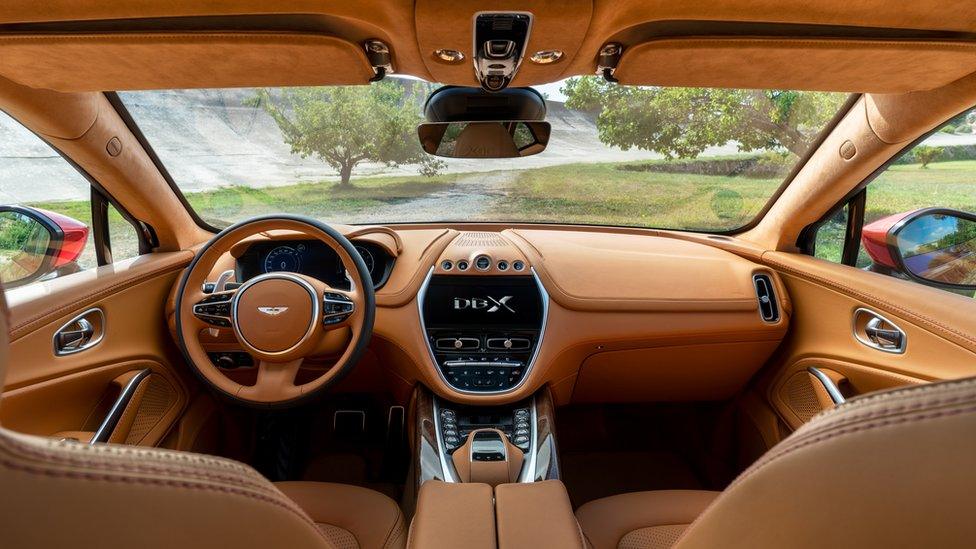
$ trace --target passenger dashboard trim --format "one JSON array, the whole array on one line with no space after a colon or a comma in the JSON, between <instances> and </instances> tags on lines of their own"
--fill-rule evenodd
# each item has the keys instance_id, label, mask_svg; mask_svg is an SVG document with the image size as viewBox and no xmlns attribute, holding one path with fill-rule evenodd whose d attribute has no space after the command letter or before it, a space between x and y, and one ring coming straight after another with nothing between
<instances>
[{"instance_id":1,"label":"passenger dashboard trim","mask_svg":"<svg viewBox=\"0 0 976 549\"><path fill-rule=\"evenodd\" d=\"M456 388L446 378L438 363L429 339L423 312L423 306L428 286L434 274L437 265L433 265L429 270L417 294L417 310L421 328L421 332L430 362L440 380L452 391L462 395L483 396L489 395L493 396L509 394L519 390L528 380L537 360L541 349L544 344L549 312L550 298L534 267L530 267L531 273L542 298L542 320L538 340L520 381L510 388L498 391L472 391Z\"/></svg>"}]
</instances>

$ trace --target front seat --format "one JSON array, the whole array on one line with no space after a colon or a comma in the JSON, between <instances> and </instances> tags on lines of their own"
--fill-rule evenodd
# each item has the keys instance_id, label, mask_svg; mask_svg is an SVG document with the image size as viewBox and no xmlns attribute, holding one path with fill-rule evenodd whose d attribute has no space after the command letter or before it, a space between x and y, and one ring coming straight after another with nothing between
<instances>
[{"instance_id":1,"label":"front seat","mask_svg":"<svg viewBox=\"0 0 976 549\"><path fill-rule=\"evenodd\" d=\"M851 400L811 420L771 450L736 479L724 492L664 491L624 494L590 502L577 509L577 519L593 549L727 548L918 547L976 547L976 520L972 517L976 498L976 377L867 395Z\"/></svg>"},{"instance_id":2,"label":"front seat","mask_svg":"<svg viewBox=\"0 0 976 549\"><path fill-rule=\"evenodd\" d=\"M107 444L94 446L18 434L0 428L0 546L7 548L52 547L214 548L295 548L342 549L401 548L405 546L405 524L398 506L384 495L358 487L324 483L300 482L273 484L250 467L234 461L196 454ZM0 388L5 374L9 353L7 309L0 289Z\"/></svg>"}]
</instances>

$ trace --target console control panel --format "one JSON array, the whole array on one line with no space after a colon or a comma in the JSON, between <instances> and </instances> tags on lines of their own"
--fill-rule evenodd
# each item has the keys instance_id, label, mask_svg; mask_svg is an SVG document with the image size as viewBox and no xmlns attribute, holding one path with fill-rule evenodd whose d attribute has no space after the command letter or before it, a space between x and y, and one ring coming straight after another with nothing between
<instances>
[{"instance_id":1,"label":"console control panel","mask_svg":"<svg viewBox=\"0 0 976 549\"><path fill-rule=\"evenodd\" d=\"M512 443L524 452L528 452L531 444L531 409L525 405L514 408L499 407L491 408L479 408L455 406L447 407L441 406L439 413L439 423L441 434L441 439L444 443L447 453L451 453L465 443L471 431L484 428L492 428L500 430Z\"/></svg>"}]
</instances>

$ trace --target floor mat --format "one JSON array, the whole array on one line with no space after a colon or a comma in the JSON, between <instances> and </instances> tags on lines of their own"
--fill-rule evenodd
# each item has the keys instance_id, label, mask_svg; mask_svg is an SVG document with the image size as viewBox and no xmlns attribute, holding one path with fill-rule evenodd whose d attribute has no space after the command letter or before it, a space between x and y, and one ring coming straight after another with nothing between
<instances>
[{"instance_id":1,"label":"floor mat","mask_svg":"<svg viewBox=\"0 0 976 549\"><path fill-rule=\"evenodd\" d=\"M399 498L399 485L392 483L371 481L370 468L365 457L361 454L351 453L322 453L314 457L308 462L302 480L311 481L349 484L363 487L378 491L394 499Z\"/></svg>"},{"instance_id":2,"label":"floor mat","mask_svg":"<svg viewBox=\"0 0 976 549\"><path fill-rule=\"evenodd\" d=\"M675 453L657 451L622 451L618 452L605 452L561 453L563 481L567 486L574 508L595 499L628 492L650 490L677 489L701 489L702 485L687 462Z\"/></svg>"},{"instance_id":3,"label":"floor mat","mask_svg":"<svg viewBox=\"0 0 976 549\"><path fill-rule=\"evenodd\" d=\"M697 489L720 490L731 480L734 470L730 465L732 459L727 449L730 433L722 404L701 403L689 404L667 404L601 405L577 405L560 408L556 415L557 432L562 478L567 487L574 507L595 499L629 492L670 489Z\"/></svg>"}]
</instances>

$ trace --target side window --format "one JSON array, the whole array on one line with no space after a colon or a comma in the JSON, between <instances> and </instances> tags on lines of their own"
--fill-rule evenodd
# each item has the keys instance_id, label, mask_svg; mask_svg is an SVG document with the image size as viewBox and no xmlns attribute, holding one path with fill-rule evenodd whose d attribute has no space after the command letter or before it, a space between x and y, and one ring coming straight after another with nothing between
<instances>
[{"instance_id":1,"label":"side window","mask_svg":"<svg viewBox=\"0 0 976 549\"><path fill-rule=\"evenodd\" d=\"M107 263L113 260L110 245L118 242L113 259L117 260L138 255L140 249L138 231L92 187L88 180L46 143L5 113L0 112L0 281L9 288L66 275ZM106 226L105 237L96 234L95 225ZM106 216L97 219L106 223L93 223L93 216ZM101 208L93 207L93 203L106 205Z\"/></svg>"},{"instance_id":2,"label":"side window","mask_svg":"<svg viewBox=\"0 0 976 549\"><path fill-rule=\"evenodd\" d=\"M850 201L829 215L803 237L807 252L823 259L939 288L970 297L976 296L976 108L955 117L923 141L902 154Z\"/></svg>"},{"instance_id":3,"label":"side window","mask_svg":"<svg viewBox=\"0 0 976 549\"><path fill-rule=\"evenodd\" d=\"M107 213L108 225L109 247L111 251L113 261L118 261L138 256L140 253L140 240L139 235L134 226L113 206L109 204Z\"/></svg>"}]
</instances>

